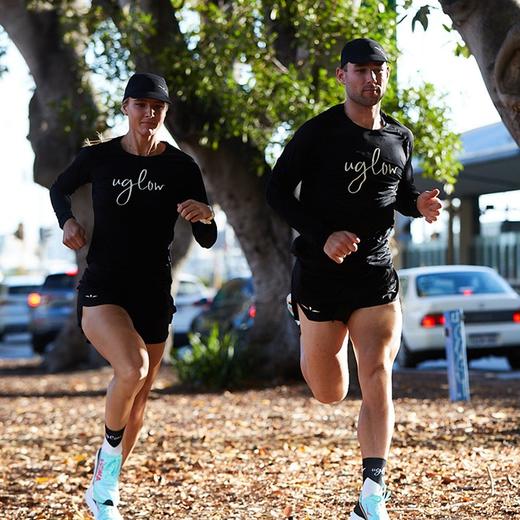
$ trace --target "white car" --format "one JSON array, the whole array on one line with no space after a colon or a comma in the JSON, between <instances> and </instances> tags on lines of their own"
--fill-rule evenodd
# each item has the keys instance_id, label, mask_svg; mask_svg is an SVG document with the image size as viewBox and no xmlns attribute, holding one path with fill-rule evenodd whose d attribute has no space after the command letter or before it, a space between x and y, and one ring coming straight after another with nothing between
<instances>
[{"instance_id":1,"label":"white car","mask_svg":"<svg viewBox=\"0 0 520 520\"><path fill-rule=\"evenodd\" d=\"M182 273L179 277L179 285L175 300L177 311L174 315L172 324L174 335L174 342L176 347L181 345L187 341L187 335L190 330L191 323L198 314L209 307L214 291L209 289L195 276Z\"/></svg>"},{"instance_id":2,"label":"white car","mask_svg":"<svg viewBox=\"0 0 520 520\"><path fill-rule=\"evenodd\" d=\"M28 331L28 325L30 316L27 302L27 298L29 294L38 290L43 282L43 276L20 275L7 277L0 283L0 340L6 335L13 333L23 333Z\"/></svg>"},{"instance_id":3,"label":"white car","mask_svg":"<svg viewBox=\"0 0 520 520\"><path fill-rule=\"evenodd\" d=\"M494 269L478 266L453 265L449 266L431 266L398 270L400 281L400 294L403 311L403 327L401 347L398 356L398 361L401 367L415 367L420 361L445 357L444 311L459 309L463 310L468 358L474 358L489 355L506 355L513 369L520 369L520 296Z\"/></svg>"}]
</instances>

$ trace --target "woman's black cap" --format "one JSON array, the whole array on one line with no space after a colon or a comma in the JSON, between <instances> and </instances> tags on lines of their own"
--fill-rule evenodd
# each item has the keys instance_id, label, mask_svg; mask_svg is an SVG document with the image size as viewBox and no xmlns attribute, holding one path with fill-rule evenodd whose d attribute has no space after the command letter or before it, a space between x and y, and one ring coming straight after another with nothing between
<instances>
[{"instance_id":1,"label":"woman's black cap","mask_svg":"<svg viewBox=\"0 0 520 520\"><path fill-rule=\"evenodd\" d=\"M129 97L136 98L147 98L156 99L167 103L171 103L168 88L165 79L158 75L150 73L136 73L130 77L124 92L123 101Z\"/></svg>"},{"instance_id":2,"label":"woman's black cap","mask_svg":"<svg viewBox=\"0 0 520 520\"><path fill-rule=\"evenodd\" d=\"M374 40L367 38L359 38L347 42L343 48L341 54L341 63L340 68L342 68L349 62L359 64L373 62L387 62L388 60L386 53L380 44Z\"/></svg>"}]
</instances>

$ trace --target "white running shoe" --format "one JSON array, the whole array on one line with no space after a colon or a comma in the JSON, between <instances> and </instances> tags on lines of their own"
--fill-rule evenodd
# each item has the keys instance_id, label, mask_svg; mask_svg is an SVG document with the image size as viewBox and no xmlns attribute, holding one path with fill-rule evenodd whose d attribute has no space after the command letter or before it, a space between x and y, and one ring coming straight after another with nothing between
<instances>
[{"instance_id":1,"label":"white running shoe","mask_svg":"<svg viewBox=\"0 0 520 520\"><path fill-rule=\"evenodd\" d=\"M390 497L390 493L383 484L383 486L367 478L363 485L359 500L359 505L365 518L360 518L357 514L353 513L351 515L351 520L390 520L389 516L386 509L386 503Z\"/></svg>"},{"instance_id":2,"label":"white running shoe","mask_svg":"<svg viewBox=\"0 0 520 520\"><path fill-rule=\"evenodd\" d=\"M92 483L87 490L85 495L85 499L90 511L92 514L95 520L123 520L123 518L119 512L117 506L113 505L101 504L97 502L94 498L93 494L94 490Z\"/></svg>"},{"instance_id":3,"label":"white running shoe","mask_svg":"<svg viewBox=\"0 0 520 520\"><path fill-rule=\"evenodd\" d=\"M115 456L109 455L100 449L97 453L96 460L92 482L86 492L85 497L86 502L95 520L123 520L117 508L119 501L119 496L118 483L122 460L122 455Z\"/></svg>"}]
</instances>

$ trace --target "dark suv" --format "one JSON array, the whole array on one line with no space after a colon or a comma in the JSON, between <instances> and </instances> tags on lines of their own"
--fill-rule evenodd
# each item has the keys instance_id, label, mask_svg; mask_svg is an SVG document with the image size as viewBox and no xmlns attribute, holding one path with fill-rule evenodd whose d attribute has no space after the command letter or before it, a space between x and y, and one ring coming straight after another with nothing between
<instances>
[{"instance_id":1,"label":"dark suv","mask_svg":"<svg viewBox=\"0 0 520 520\"><path fill-rule=\"evenodd\" d=\"M76 271L51 274L47 276L39 291L29 294L27 301L30 309L29 331L32 337L32 346L35 353L43 353L46 347L58 334L72 313L76 289Z\"/></svg>"},{"instance_id":2,"label":"dark suv","mask_svg":"<svg viewBox=\"0 0 520 520\"><path fill-rule=\"evenodd\" d=\"M225 333L225 332L234 331L239 334L250 329L253 325L254 320L256 313L256 308L254 298L254 290L252 278L235 278L224 283L215 296L209 308L201 313L194 319L190 328L192 333L199 333L203 336L209 335L214 324L218 324L220 332Z\"/></svg>"}]
</instances>

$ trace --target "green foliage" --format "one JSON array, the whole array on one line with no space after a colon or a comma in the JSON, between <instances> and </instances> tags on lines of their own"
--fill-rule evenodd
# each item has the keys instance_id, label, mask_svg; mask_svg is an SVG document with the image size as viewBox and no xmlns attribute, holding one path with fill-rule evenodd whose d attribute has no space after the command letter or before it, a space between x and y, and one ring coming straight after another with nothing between
<instances>
[{"instance_id":1,"label":"green foliage","mask_svg":"<svg viewBox=\"0 0 520 520\"><path fill-rule=\"evenodd\" d=\"M341 100L342 91L338 88L334 75L340 50L345 40L353 36L379 35L395 57L394 35L396 17L385 6L385 2L366 1L356 14L353 10L351 2L305 0L298 2L246 0L238 0L232 3L217 4L205 2L192 2L190 14L200 20L184 35L194 44L184 83L182 77L176 77L176 83L185 98L192 96L205 101L206 108L218 107L219 117L207 122L202 132L204 143L218 144L220 140L233 137L252 143L264 151L276 138L280 125L284 124L293 129L314 115ZM188 79L193 76L196 80L194 85Z\"/></svg>"},{"instance_id":2,"label":"green foliage","mask_svg":"<svg viewBox=\"0 0 520 520\"><path fill-rule=\"evenodd\" d=\"M414 154L418 159L424 175L429 178L439 180L450 185L454 184L462 166L455 155L462 149L459 135L449 131L449 110L442 98L437 94L433 85L426 82L423 86L401 90L397 96L390 91L388 101L392 106L392 113L404 124L413 130L415 135Z\"/></svg>"},{"instance_id":3,"label":"green foliage","mask_svg":"<svg viewBox=\"0 0 520 520\"><path fill-rule=\"evenodd\" d=\"M394 63L398 55L395 36L397 23L394 0L364 0L358 9L353 9L353 2L338 2L334 0L238 0L218 2L191 0L172 2L173 26L179 29L165 36L158 29L158 21L134 2L121 9L114 3L94 3L87 13L71 10L70 1L61 0L68 21L65 26L86 28L91 37L85 57L89 66L96 75L110 81L96 81L104 117L112 124L118 112L124 83L135 66L136 56L143 60L150 56L157 67L166 77L173 97L191 108L193 129L202 145L215 148L224 140L239 140L262 152L268 163L272 163L278 149L286 143L293 131L311 117L344 99L344 89L336 82L335 73L342 45L350 38L366 36L377 38L386 49ZM392 86L383 107L387 112L394 113L410 126L416 137L416 149L421 155L425 173L443 182L453 182L460 167L454 157L459 139L447 130L446 108L429 85L415 86L409 91ZM425 26L429 7L425 6L417 20ZM251 172L263 173L263 164L251 164ZM403 8L411 7L411 0L400 0Z\"/></svg>"},{"instance_id":4,"label":"green foliage","mask_svg":"<svg viewBox=\"0 0 520 520\"><path fill-rule=\"evenodd\" d=\"M420 7L419 9L416 13L412 20L412 31L414 31L416 22L420 22L423 27L424 30L426 31L428 27L428 16L430 13L431 6L427 5Z\"/></svg>"},{"instance_id":5,"label":"green foliage","mask_svg":"<svg viewBox=\"0 0 520 520\"><path fill-rule=\"evenodd\" d=\"M175 350L172 355L173 367L178 376L181 383L194 388L202 388L210 390L219 390L231 387L239 382L242 378L242 372L237 356L237 346L238 342L236 336L232 333L221 334L216 323L207 337L202 337L198 334L191 334L189 338L191 346L191 350Z\"/></svg>"},{"instance_id":6,"label":"green foliage","mask_svg":"<svg viewBox=\"0 0 520 520\"><path fill-rule=\"evenodd\" d=\"M468 46L463 42L457 42L454 51L455 55L458 56L468 58L471 56L471 52Z\"/></svg>"}]
</instances>

